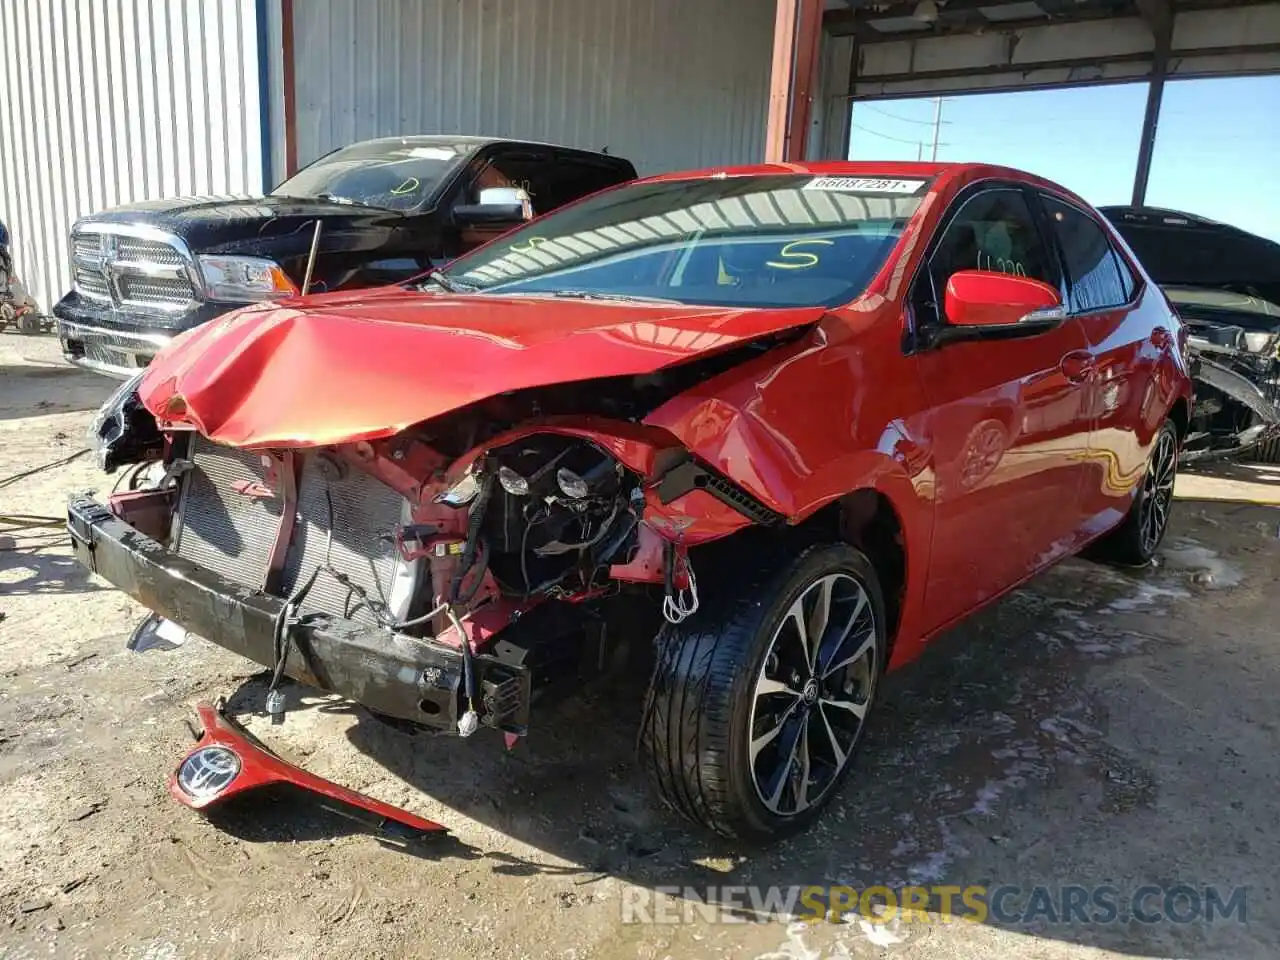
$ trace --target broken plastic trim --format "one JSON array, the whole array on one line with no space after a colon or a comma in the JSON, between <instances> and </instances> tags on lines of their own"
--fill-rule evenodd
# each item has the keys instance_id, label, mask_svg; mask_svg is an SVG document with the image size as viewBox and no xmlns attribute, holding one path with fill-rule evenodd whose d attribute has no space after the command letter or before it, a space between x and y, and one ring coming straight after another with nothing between
<instances>
[{"instance_id":1,"label":"broken plastic trim","mask_svg":"<svg viewBox=\"0 0 1280 960\"><path fill-rule=\"evenodd\" d=\"M657 490L660 503L666 505L694 490L703 490L756 524L764 526L780 526L786 524L786 517L770 508L728 479L689 458L668 470L660 479Z\"/></svg>"},{"instance_id":2,"label":"broken plastic trim","mask_svg":"<svg viewBox=\"0 0 1280 960\"><path fill-rule=\"evenodd\" d=\"M170 777L169 790L175 800L193 809L201 810L251 790L278 784L288 784L318 796L326 809L369 826L385 836L403 840L447 830L443 826L334 783L286 762L272 752L225 714L225 703L220 700L214 704L199 702L196 709L202 731L195 746L185 755Z\"/></svg>"},{"instance_id":3,"label":"broken plastic trim","mask_svg":"<svg viewBox=\"0 0 1280 960\"><path fill-rule=\"evenodd\" d=\"M1264 422L1270 424L1280 424L1280 412L1264 393L1260 387L1245 376L1201 354L1196 378L1213 387L1246 406Z\"/></svg>"}]
</instances>

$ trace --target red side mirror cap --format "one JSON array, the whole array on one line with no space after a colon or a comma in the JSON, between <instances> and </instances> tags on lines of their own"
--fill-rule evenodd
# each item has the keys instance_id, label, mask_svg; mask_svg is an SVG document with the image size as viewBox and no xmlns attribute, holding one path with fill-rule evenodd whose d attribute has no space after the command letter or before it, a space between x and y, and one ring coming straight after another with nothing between
<instances>
[{"instance_id":1,"label":"red side mirror cap","mask_svg":"<svg viewBox=\"0 0 1280 960\"><path fill-rule=\"evenodd\" d=\"M1059 291L1044 282L1026 277L981 270L965 270L954 273L947 282L944 306L946 320L953 326L974 327L1013 326L1027 319L1039 319L1047 313L1061 311L1062 303Z\"/></svg>"}]
</instances>

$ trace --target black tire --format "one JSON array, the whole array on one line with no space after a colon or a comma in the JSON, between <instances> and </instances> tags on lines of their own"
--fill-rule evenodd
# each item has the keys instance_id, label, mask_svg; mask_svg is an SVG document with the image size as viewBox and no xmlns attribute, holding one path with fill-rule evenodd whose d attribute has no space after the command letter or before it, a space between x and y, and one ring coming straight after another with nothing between
<instances>
[{"instance_id":1,"label":"black tire","mask_svg":"<svg viewBox=\"0 0 1280 960\"><path fill-rule=\"evenodd\" d=\"M666 624L658 634L657 660L643 711L639 743L642 762L661 797L684 816L724 836L765 840L798 831L813 821L835 793L851 765L877 691L887 652L885 605L878 576L865 554L841 542L804 547L779 569L778 548L739 559L733 577L702 586L703 601L696 615L678 625ZM811 598L816 608L825 586L829 612L816 644L803 694L791 674L793 690L760 692L762 683L776 684L767 671L785 672L801 659L789 633L805 644L796 619L787 616L797 602L811 631L818 615L804 615ZM755 772L767 766L772 750L780 759L789 738L791 754L775 768L774 810L768 806ZM752 756L751 747L766 739L751 728L776 737ZM811 783L822 790L810 803L806 798ZM787 812L783 800L789 788L795 809ZM797 751L803 735L803 767ZM767 706L756 717L757 700ZM848 712L856 702L862 716ZM867 603L859 606L857 588ZM837 655L851 664L842 668Z\"/></svg>"},{"instance_id":2,"label":"black tire","mask_svg":"<svg viewBox=\"0 0 1280 960\"><path fill-rule=\"evenodd\" d=\"M1175 423L1166 420L1153 440L1151 454L1142 483L1125 518L1120 525L1090 546L1086 556L1102 562L1138 567L1147 565L1154 557L1166 533L1172 505L1173 487L1177 475L1179 439ZM1153 519L1150 512L1154 509L1157 516Z\"/></svg>"},{"instance_id":3,"label":"black tire","mask_svg":"<svg viewBox=\"0 0 1280 960\"><path fill-rule=\"evenodd\" d=\"M33 313L26 313L17 318L16 325L18 332L25 335L36 335L41 333L42 324L39 316Z\"/></svg>"}]
</instances>

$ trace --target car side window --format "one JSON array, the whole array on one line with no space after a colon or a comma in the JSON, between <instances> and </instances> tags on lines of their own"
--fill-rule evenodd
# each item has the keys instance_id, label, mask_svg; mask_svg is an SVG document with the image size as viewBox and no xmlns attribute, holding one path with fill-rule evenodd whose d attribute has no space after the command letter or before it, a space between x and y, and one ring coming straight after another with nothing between
<instances>
[{"instance_id":1,"label":"car side window","mask_svg":"<svg viewBox=\"0 0 1280 960\"><path fill-rule=\"evenodd\" d=\"M933 304L941 304L949 276L961 270L982 270L1028 277L1057 286L1057 277L1026 197L1020 189L1009 187L985 190L965 200L946 226L937 246L930 257L928 272L932 287Z\"/></svg>"},{"instance_id":2,"label":"car side window","mask_svg":"<svg viewBox=\"0 0 1280 960\"><path fill-rule=\"evenodd\" d=\"M1123 302L1127 303L1132 300L1137 288L1137 282L1129 265L1121 254L1112 246L1112 254L1120 274L1125 298Z\"/></svg>"},{"instance_id":3,"label":"car side window","mask_svg":"<svg viewBox=\"0 0 1280 960\"><path fill-rule=\"evenodd\" d=\"M585 196L629 179L620 166L606 160L559 151L556 156L549 187L547 202L538 208L538 213L544 213Z\"/></svg>"},{"instance_id":4,"label":"car side window","mask_svg":"<svg viewBox=\"0 0 1280 960\"><path fill-rule=\"evenodd\" d=\"M535 215L547 212L555 206L553 198L554 167L549 153L522 151L501 152L485 161L457 200L458 204L473 204L478 202L480 190L497 187L514 187L523 189L529 194Z\"/></svg>"},{"instance_id":5,"label":"car side window","mask_svg":"<svg viewBox=\"0 0 1280 960\"><path fill-rule=\"evenodd\" d=\"M1042 201L1051 226L1063 251L1068 284L1067 306L1071 313L1086 313L1118 307L1129 301L1134 289L1133 277L1114 249L1105 231L1093 218L1082 211L1053 197L1043 196Z\"/></svg>"}]
</instances>

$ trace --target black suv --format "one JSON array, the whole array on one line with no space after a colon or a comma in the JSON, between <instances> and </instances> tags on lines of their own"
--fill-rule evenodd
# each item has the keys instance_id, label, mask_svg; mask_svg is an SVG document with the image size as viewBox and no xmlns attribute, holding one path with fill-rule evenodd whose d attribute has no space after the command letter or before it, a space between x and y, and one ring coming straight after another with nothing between
<instances>
[{"instance_id":1,"label":"black suv","mask_svg":"<svg viewBox=\"0 0 1280 960\"><path fill-rule=\"evenodd\" d=\"M527 219L637 175L626 159L551 145L462 136L412 136L365 141L336 150L307 166L262 198L202 197L148 201L107 210L76 222L70 235L73 288L54 308L64 355L78 365L124 379L144 366L173 336L245 304L314 292L382 285L401 281L447 261Z\"/></svg>"}]
</instances>

